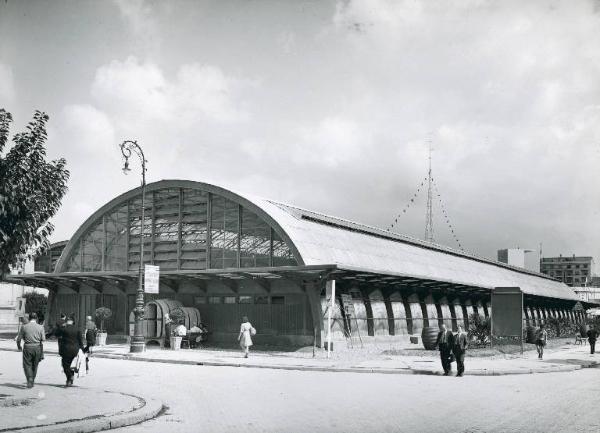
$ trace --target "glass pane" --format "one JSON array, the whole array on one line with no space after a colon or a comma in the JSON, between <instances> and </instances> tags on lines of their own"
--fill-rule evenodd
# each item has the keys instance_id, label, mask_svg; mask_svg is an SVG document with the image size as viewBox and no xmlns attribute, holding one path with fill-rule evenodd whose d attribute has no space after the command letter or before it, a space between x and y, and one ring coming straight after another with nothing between
<instances>
[{"instance_id":1,"label":"glass pane","mask_svg":"<svg viewBox=\"0 0 600 433\"><path fill-rule=\"evenodd\" d=\"M207 210L208 194L203 191L188 189L183 189L182 214L182 232L181 265L181 269L206 269L207 249L206 241L207 239Z\"/></svg>"},{"instance_id":2,"label":"glass pane","mask_svg":"<svg viewBox=\"0 0 600 433\"><path fill-rule=\"evenodd\" d=\"M242 209L242 234L240 244L240 253L241 267L268 267L270 264L270 247L271 241L270 237L271 231L270 226L255 214L247 209Z\"/></svg>"},{"instance_id":3,"label":"glass pane","mask_svg":"<svg viewBox=\"0 0 600 433\"><path fill-rule=\"evenodd\" d=\"M239 207L237 204L219 196L213 196L211 207L212 211L211 220L211 268L221 269L226 268L237 267L238 241L238 211Z\"/></svg>"},{"instance_id":4,"label":"glass pane","mask_svg":"<svg viewBox=\"0 0 600 433\"><path fill-rule=\"evenodd\" d=\"M239 299L239 303L242 304L252 304L252 300L253 300L252 296L240 296Z\"/></svg>"},{"instance_id":5,"label":"glass pane","mask_svg":"<svg viewBox=\"0 0 600 433\"><path fill-rule=\"evenodd\" d=\"M103 235L104 237L103 224L101 219L87 234L82 241L82 271L86 272L101 271L102 267Z\"/></svg>"},{"instance_id":6,"label":"glass pane","mask_svg":"<svg viewBox=\"0 0 600 433\"><path fill-rule=\"evenodd\" d=\"M292 252L286 242L281 239L274 229L272 232L273 244L273 266L297 266L298 264L294 257Z\"/></svg>"},{"instance_id":7,"label":"glass pane","mask_svg":"<svg viewBox=\"0 0 600 433\"><path fill-rule=\"evenodd\" d=\"M127 205L125 205L110 213L105 216L106 235L105 258L105 270L110 271L126 271L126 266L127 218Z\"/></svg>"}]
</instances>

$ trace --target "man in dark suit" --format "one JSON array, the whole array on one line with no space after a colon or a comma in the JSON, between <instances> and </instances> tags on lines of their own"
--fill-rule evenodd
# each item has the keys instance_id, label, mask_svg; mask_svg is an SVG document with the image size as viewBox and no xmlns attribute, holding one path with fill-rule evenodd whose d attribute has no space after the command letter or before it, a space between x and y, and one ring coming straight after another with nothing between
<instances>
[{"instance_id":1,"label":"man in dark suit","mask_svg":"<svg viewBox=\"0 0 600 433\"><path fill-rule=\"evenodd\" d=\"M593 324L592 324L587 332L588 341L590 345L590 353L593 354L595 353L595 345L599 334L597 330L595 329Z\"/></svg>"},{"instance_id":2,"label":"man in dark suit","mask_svg":"<svg viewBox=\"0 0 600 433\"><path fill-rule=\"evenodd\" d=\"M440 331L437 337L437 343L440 353L441 361L445 376L449 375L451 371L451 362L452 350L454 343L454 337L451 331L447 331L445 324L442 323L440 326Z\"/></svg>"},{"instance_id":3,"label":"man in dark suit","mask_svg":"<svg viewBox=\"0 0 600 433\"><path fill-rule=\"evenodd\" d=\"M62 364L63 370L66 376L66 386L73 386L73 381L74 373L71 369L71 364L73 360L78 354L79 350L84 348L83 342L82 333L74 324L75 317L73 313L67 318L66 325L58 329L56 333L59 344L59 354L62 359Z\"/></svg>"},{"instance_id":4,"label":"man in dark suit","mask_svg":"<svg viewBox=\"0 0 600 433\"><path fill-rule=\"evenodd\" d=\"M464 360L466 351L468 347L468 338L467 333L464 332L462 326L458 325L458 332L454 338L453 352L455 356L457 364L457 377L462 377L464 372Z\"/></svg>"}]
</instances>

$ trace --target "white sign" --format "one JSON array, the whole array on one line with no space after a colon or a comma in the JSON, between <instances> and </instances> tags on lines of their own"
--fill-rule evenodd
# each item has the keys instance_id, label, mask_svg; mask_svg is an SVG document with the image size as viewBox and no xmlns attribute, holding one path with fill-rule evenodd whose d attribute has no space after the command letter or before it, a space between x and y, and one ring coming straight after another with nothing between
<instances>
[{"instance_id":1,"label":"white sign","mask_svg":"<svg viewBox=\"0 0 600 433\"><path fill-rule=\"evenodd\" d=\"M145 293L152 293L159 294L159 266L149 265L145 265L144 284L144 289Z\"/></svg>"},{"instance_id":2,"label":"white sign","mask_svg":"<svg viewBox=\"0 0 600 433\"><path fill-rule=\"evenodd\" d=\"M15 317L24 317L25 313L26 299L21 297L17 297L16 300Z\"/></svg>"}]
</instances>

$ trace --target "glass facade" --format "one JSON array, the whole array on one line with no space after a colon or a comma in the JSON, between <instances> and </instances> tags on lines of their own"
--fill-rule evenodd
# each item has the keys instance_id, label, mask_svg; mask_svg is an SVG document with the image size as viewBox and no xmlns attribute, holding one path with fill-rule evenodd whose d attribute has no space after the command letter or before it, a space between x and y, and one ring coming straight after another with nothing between
<instances>
[{"instance_id":1,"label":"glass facade","mask_svg":"<svg viewBox=\"0 0 600 433\"><path fill-rule=\"evenodd\" d=\"M162 270L192 269L217 269L298 265L297 261L287 243L281 239L270 225L255 213L233 201L221 196L197 189L181 188L167 188L146 193L144 209L144 230L141 234L141 196L131 199L108 212L93 224L91 229L81 237L65 261L65 272L117 271L138 270L140 257L140 242L144 242L144 263L159 265Z\"/></svg>"}]
</instances>

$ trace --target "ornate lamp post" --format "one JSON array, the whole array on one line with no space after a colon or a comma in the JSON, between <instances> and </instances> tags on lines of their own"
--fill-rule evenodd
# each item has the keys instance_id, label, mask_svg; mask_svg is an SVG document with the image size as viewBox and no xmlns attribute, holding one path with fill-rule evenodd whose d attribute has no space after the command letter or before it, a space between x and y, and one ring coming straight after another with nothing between
<instances>
[{"instance_id":1,"label":"ornate lamp post","mask_svg":"<svg viewBox=\"0 0 600 433\"><path fill-rule=\"evenodd\" d=\"M144 230L145 218L144 214L145 206L145 194L146 180L145 176L146 170L146 162L144 154L141 148L136 141L126 140L119 145L124 159L123 173L127 175L130 170L129 165L129 158L135 153L140 159L142 171L142 183L141 187L142 191L141 206L140 235L139 279L136 294L134 313L135 318L134 327L134 334L130 342L130 353L144 352L145 348L145 340L142 329L144 312L144 288L143 284L144 274Z\"/></svg>"}]
</instances>

